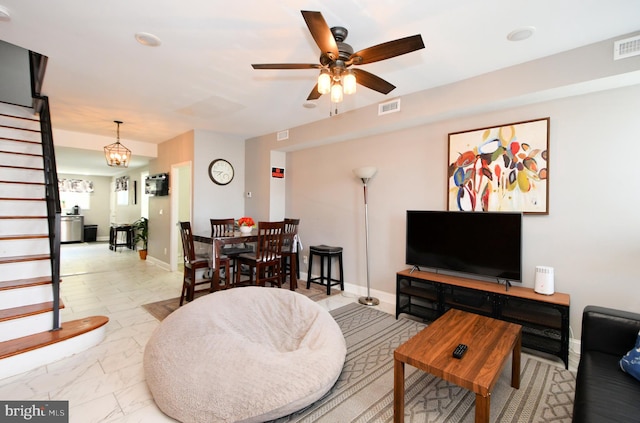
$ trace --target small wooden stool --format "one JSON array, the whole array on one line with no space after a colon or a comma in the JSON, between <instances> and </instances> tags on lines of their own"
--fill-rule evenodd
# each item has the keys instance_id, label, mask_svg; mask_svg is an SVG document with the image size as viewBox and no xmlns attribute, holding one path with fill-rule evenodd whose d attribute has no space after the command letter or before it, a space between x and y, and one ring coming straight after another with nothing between
<instances>
[{"instance_id":1,"label":"small wooden stool","mask_svg":"<svg viewBox=\"0 0 640 423\"><path fill-rule=\"evenodd\" d=\"M331 295L331 286L339 284L342 291L344 291L344 280L342 254L343 249L344 248L324 245L320 245L316 246L311 246L310 250L307 277L307 289L309 289L312 282L317 284L324 285L326 279L327 295ZM314 256L318 256L320 260L320 277L311 278L312 265ZM331 266L332 258L337 258L339 266L339 279L332 278ZM324 265L325 257L327 262L327 274L324 273Z\"/></svg>"}]
</instances>

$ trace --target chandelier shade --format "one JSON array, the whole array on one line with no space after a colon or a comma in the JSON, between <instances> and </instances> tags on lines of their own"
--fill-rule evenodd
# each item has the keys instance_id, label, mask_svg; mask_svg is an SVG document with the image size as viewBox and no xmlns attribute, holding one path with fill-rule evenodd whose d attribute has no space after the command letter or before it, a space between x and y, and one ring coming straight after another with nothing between
<instances>
[{"instance_id":1,"label":"chandelier shade","mask_svg":"<svg viewBox=\"0 0 640 423\"><path fill-rule=\"evenodd\" d=\"M342 79L343 84L344 94L349 95L354 94L356 91L356 78L354 74L350 71L346 73L345 73Z\"/></svg>"},{"instance_id":2,"label":"chandelier shade","mask_svg":"<svg viewBox=\"0 0 640 423\"><path fill-rule=\"evenodd\" d=\"M131 150L130 150L120 143L120 137L119 126L124 122L118 121L114 121L117 125L117 140L115 143L105 146L104 149L105 158L108 166L115 167L128 168L131 156Z\"/></svg>"},{"instance_id":3,"label":"chandelier shade","mask_svg":"<svg viewBox=\"0 0 640 423\"><path fill-rule=\"evenodd\" d=\"M332 79L328 71L329 70L323 69L320 74L318 78L318 92L323 95L329 93L331 89L331 81Z\"/></svg>"}]
</instances>

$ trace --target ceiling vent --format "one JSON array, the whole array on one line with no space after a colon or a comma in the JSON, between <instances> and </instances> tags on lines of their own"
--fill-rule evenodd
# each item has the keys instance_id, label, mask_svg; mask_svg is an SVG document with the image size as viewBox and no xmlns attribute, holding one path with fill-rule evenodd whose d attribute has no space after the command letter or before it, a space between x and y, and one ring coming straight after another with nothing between
<instances>
[{"instance_id":1,"label":"ceiling vent","mask_svg":"<svg viewBox=\"0 0 640 423\"><path fill-rule=\"evenodd\" d=\"M640 35L625 39L619 40L614 43L614 60L617 60L627 58L638 55L640 55Z\"/></svg>"},{"instance_id":2,"label":"ceiling vent","mask_svg":"<svg viewBox=\"0 0 640 423\"><path fill-rule=\"evenodd\" d=\"M289 130L285 130L277 132L277 141L281 141L286 140L289 138Z\"/></svg>"},{"instance_id":3,"label":"ceiling vent","mask_svg":"<svg viewBox=\"0 0 640 423\"><path fill-rule=\"evenodd\" d=\"M391 113L399 112L401 103L399 98L384 103L380 103L378 106L378 116L383 115Z\"/></svg>"}]
</instances>

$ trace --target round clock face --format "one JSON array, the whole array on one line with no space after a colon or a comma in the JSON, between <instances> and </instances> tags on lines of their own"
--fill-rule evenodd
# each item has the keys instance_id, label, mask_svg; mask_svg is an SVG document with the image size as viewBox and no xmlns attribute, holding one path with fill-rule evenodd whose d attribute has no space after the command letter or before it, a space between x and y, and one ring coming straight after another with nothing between
<instances>
[{"instance_id":1,"label":"round clock face","mask_svg":"<svg viewBox=\"0 0 640 423\"><path fill-rule=\"evenodd\" d=\"M225 185L230 183L234 177L234 170L232 165L227 161L223 159L215 159L209 166L209 176L213 182L219 185Z\"/></svg>"}]
</instances>

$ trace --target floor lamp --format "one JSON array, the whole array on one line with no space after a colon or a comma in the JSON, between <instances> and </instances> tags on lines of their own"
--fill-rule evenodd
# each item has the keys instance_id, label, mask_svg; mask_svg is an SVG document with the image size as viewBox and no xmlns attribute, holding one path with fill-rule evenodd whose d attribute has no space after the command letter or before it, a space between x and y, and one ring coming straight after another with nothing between
<instances>
[{"instance_id":1,"label":"floor lamp","mask_svg":"<svg viewBox=\"0 0 640 423\"><path fill-rule=\"evenodd\" d=\"M365 225L366 241L365 240L366 262L367 295L368 296L359 298L359 303L365 305L374 306L379 304L379 300L370 296L370 284L369 239L369 230L367 196L367 184L373 177L378 170L374 167L363 167L353 170L354 174L362 181L364 189Z\"/></svg>"}]
</instances>

